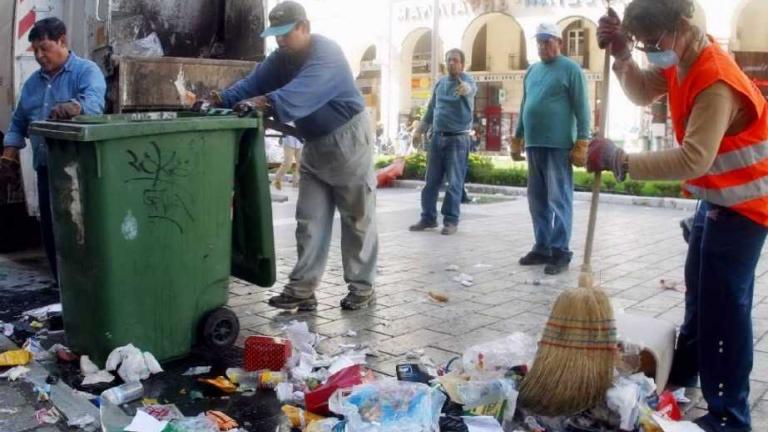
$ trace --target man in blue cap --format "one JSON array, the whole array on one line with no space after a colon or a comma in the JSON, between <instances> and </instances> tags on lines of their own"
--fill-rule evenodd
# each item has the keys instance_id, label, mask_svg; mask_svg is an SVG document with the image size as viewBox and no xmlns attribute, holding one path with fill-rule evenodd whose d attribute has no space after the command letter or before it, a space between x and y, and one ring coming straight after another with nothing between
<instances>
[{"instance_id":1,"label":"man in blue cap","mask_svg":"<svg viewBox=\"0 0 768 432\"><path fill-rule=\"evenodd\" d=\"M310 23L302 6L295 1L283 1L269 12L270 26L262 33L262 37L275 36L279 48L258 65L250 75L220 93L214 93L208 102L240 111L259 110L283 123L293 122L305 141L301 164L300 186L296 212L298 260L281 295L272 297L268 303L274 307L284 309L314 310L317 305L314 291L320 283L326 263L332 234L334 212L337 208L341 217L341 247L344 276L350 293L341 300L341 308L352 310L366 307L372 302L378 247L378 240L375 222L375 175L373 167L373 136L369 119L364 110L364 100L356 85L350 68L338 44L325 37L310 32Z\"/></svg>"}]
</instances>

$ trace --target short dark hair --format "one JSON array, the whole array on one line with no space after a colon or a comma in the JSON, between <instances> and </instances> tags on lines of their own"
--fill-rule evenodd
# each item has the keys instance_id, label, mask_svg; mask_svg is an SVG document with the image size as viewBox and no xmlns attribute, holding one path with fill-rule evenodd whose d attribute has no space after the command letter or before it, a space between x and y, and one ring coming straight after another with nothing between
<instances>
[{"instance_id":1,"label":"short dark hair","mask_svg":"<svg viewBox=\"0 0 768 432\"><path fill-rule=\"evenodd\" d=\"M689 19L693 18L694 6L693 0L634 0L626 7L625 11L622 26L627 35L635 39L638 34L658 35L664 32L672 32L676 30L681 19Z\"/></svg>"},{"instance_id":2,"label":"short dark hair","mask_svg":"<svg viewBox=\"0 0 768 432\"><path fill-rule=\"evenodd\" d=\"M28 40L30 42L39 41L44 39L53 40L51 41L59 40L62 36L66 34L66 26L61 20L55 17L49 17L36 22L29 33Z\"/></svg>"},{"instance_id":3,"label":"short dark hair","mask_svg":"<svg viewBox=\"0 0 768 432\"><path fill-rule=\"evenodd\" d=\"M465 64L465 55L462 50L461 50L457 48L453 48L453 49L448 50L445 55L445 59L447 60L452 54L458 54L461 60L461 64Z\"/></svg>"}]
</instances>

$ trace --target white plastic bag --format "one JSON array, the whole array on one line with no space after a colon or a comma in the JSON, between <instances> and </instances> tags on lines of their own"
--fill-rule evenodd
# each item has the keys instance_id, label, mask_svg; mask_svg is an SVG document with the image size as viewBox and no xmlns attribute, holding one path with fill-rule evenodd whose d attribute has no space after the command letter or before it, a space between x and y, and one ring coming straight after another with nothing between
<instances>
[{"instance_id":1,"label":"white plastic bag","mask_svg":"<svg viewBox=\"0 0 768 432\"><path fill-rule=\"evenodd\" d=\"M164 53L159 37L155 32L153 32L146 37L133 41L127 46L126 50L127 51L121 54L132 56L151 57L162 57Z\"/></svg>"},{"instance_id":2,"label":"white plastic bag","mask_svg":"<svg viewBox=\"0 0 768 432\"><path fill-rule=\"evenodd\" d=\"M643 401L655 391L656 387L654 381L641 373L639 373L626 377L620 377L615 381L613 386L607 391L606 396L608 408L619 414L621 418L620 426L622 430L633 430L637 425L640 413L641 401Z\"/></svg>"},{"instance_id":3,"label":"white plastic bag","mask_svg":"<svg viewBox=\"0 0 768 432\"><path fill-rule=\"evenodd\" d=\"M530 335L518 332L504 338L473 346L465 351L462 358L464 372L473 377L491 374L493 376L503 375L506 371L515 366L528 365L532 362L537 350L536 341Z\"/></svg>"}]
</instances>

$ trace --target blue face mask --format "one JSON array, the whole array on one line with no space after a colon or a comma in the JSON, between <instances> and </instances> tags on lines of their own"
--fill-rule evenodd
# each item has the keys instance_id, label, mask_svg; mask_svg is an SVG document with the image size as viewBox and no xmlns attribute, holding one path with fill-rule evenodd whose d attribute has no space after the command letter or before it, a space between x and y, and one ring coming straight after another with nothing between
<instances>
[{"instance_id":1,"label":"blue face mask","mask_svg":"<svg viewBox=\"0 0 768 432\"><path fill-rule=\"evenodd\" d=\"M674 50L670 49L665 51L655 52L646 52L648 62L663 69L666 69L675 66L679 64L679 58L677 54Z\"/></svg>"}]
</instances>

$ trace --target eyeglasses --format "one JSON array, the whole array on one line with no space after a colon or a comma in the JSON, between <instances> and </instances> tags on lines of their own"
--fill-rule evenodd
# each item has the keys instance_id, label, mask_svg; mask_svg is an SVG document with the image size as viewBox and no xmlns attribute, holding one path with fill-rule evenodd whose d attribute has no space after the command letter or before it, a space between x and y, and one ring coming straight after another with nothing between
<instances>
[{"instance_id":1,"label":"eyeglasses","mask_svg":"<svg viewBox=\"0 0 768 432\"><path fill-rule=\"evenodd\" d=\"M659 52L663 51L660 46L664 37L667 35L667 31L664 31L658 39L655 45L648 45L647 43L639 41L635 41L634 48L638 50L646 53L653 52Z\"/></svg>"}]
</instances>

